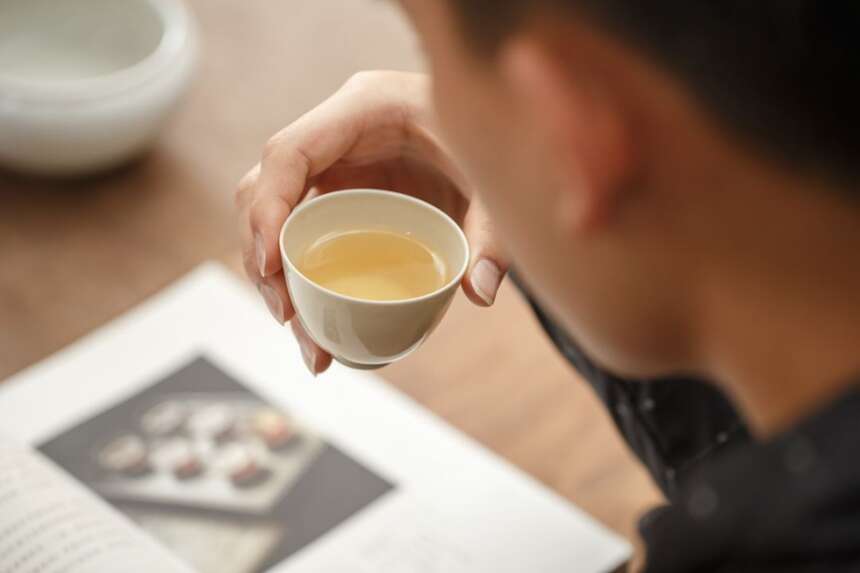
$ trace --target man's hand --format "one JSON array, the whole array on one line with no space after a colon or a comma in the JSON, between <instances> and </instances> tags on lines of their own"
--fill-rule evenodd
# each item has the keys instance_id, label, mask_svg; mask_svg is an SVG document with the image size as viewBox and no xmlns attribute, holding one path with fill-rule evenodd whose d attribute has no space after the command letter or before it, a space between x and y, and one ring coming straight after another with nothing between
<instances>
[{"instance_id":1,"label":"man's hand","mask_svg":"<svg viewBox=\"0 0 860 573\"><path fill-rule=\"evenodd\" d=\"M353 77L332 97L271 138L264 148L262 160L241 179L236 195L245 270L257 287L274 317L283 324L294 316L284 277L278 243L280 229L294 207L310 196L348 188L378 188L400 192L421 198L444 210L462 225L470 243L473 257L463 281L464 292L477 305L488 306L492 304L507 267L507 261L494 240L490 222L479 201L471 199L472 195L461 173L435 133L429 95L429 80L423 75L392 72L363 72ZM297 321L291 321L292 328L300 345L305 363L313 374L323 372L331 363L331 356L316 345Z\"/></svg>"}]
</instances>

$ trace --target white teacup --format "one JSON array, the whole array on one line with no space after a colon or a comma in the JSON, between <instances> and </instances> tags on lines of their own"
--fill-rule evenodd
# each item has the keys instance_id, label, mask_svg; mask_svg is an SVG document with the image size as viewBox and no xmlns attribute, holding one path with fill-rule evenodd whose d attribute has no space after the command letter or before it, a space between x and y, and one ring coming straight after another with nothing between
<instances>
[{"instance_id":1,"label":"white teacup","mask_svg":"<svg viewBox=\"0 0 860 573\"><path fill-rule=\"evenodd\" d=\"M367 369L378 368L404 357L421 345L442 318L459 286L469 262L469 245L461 229L448 215L430 204L406 195L380 190L361 189L329 193L306 202L296 208L283 226L280 237L280 246L285 274L292 302L299 320L314 341L341 362L351 367ZM424 244L439 256L451 273L447 282L442 288L421 297L391 301L364 300L340 294L323 287L304 276L298 269L296 264L314 242L329 234L363 230L383 230L407 234Z\"/></svg>"}]
</instances>

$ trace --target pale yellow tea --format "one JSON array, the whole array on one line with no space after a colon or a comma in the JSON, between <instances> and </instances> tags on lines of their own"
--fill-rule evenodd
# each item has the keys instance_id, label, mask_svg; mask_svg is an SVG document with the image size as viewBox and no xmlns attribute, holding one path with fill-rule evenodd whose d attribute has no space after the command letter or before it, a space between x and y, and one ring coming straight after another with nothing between
<instances>
[{"instance_id":1,"label":"pale yellow tea","mask_svg":"<svg viewBox=\"0 0 860 573\"><path fill-rule=\"evenodd\" d=\"M402 300L421 296L439 289L446 283L447 275L444 263L435 253L422 243L406 235L384 231L357 231L322 237L306 251L297 265L300 272L319 285L341 294L357 298L378 301Z\"/></svg>"}]
</instances>

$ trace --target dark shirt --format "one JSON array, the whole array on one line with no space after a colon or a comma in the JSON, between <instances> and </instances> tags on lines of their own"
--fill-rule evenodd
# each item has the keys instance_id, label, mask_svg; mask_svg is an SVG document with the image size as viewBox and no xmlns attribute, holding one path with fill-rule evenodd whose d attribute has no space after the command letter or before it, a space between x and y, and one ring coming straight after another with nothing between
<instances>
[{"instance_id":1,"label":"dark shirt","mask_svg":"<svg viewBox=\"0 0 860 573\"><path fill-rule=\"evenodd\" d=\"M716 387L703 380L681 378L636 381L618 378L597 367L536 304L531 305L555 345L592 386L606 405L623 437L646 466L671 503L644 516L639 527L647 548L646 573L835 573L860 572L860 390L850 393L787 433L765 443L753 441L739 416Z\"/></svg>"}]
</instances>

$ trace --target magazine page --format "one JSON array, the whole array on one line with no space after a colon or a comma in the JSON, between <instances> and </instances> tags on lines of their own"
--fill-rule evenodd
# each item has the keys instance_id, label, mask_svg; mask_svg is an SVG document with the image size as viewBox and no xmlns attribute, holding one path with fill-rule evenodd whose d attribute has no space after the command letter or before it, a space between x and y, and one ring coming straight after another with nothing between
<instances>
[{"instance_id":1,"label":"magazine page","mask_svg":"<svg viewBox=\"0 0 860 573\"><path fill-rule=\"evenodd\" d=\"M336 366L318 381L305 371L289 331L273 323L247 287L223 268L209 264L123 317L0 386L0 431L35 447L198 572L207 573L308 572L383 572L501 573L575 571L589 573L614 571L630 557L628 544L575 507L373 376Z\"/></svg>"},{"instance_id":2,"label":"magazine page","mask_svg":"<svg viewBox=\"0 0 860 573\"><path fill-rule=\"evenodd\" d=\"M120 571L131 573L149 573L154 571L176 573L189 570L136 529L123 517L30 448L15 444L0 437L0 571L8 573L113 573Z\"/></svg>"}]
</instances>

